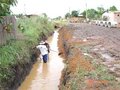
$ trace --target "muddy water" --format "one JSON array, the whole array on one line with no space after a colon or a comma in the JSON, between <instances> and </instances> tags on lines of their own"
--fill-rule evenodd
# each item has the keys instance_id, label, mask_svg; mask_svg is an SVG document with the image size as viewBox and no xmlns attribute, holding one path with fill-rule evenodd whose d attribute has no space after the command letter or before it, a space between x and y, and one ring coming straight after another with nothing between
<instances>
[{"instance_id":1,"label":"muddy water","mask_svg":"<svg viewBox=\"0 0 120 90\"><path fill-rule=\"evenodd\" d=\"M63 59L59 56L58 55L58 49L57 44L58 38L57 40L58 34L58 32L56 31L53 36L48 39L49 45L50 43L51 50L54 50L50 52L49 57L49 61L47 63L43 63L39 58L37 61L33 66L33 67L30 73L26 78L25 80L18 89L19 90L58 90L58 86L60 81L61 73L61 72L64 67L64 65L62 61Z\"/></svg>"}]
</instances>

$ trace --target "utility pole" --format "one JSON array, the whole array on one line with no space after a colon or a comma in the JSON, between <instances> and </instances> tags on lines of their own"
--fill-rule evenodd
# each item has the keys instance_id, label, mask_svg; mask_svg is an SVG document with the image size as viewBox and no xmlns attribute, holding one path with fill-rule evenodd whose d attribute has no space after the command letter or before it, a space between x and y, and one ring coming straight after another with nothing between
<instances>
[{"instance_id":1,"label":"utility pole","mask_svg":"<svg viewBox=\"0 0 120 90\"><path fill-rule=\"evenodd\" d=\"M86 4L86 21L88 21L87 10L87 1Z\"/></svg>"},{"instance_id":2,"label":"utility pole","mask_svg":"<svg viewBox=\"0 0 120 90\"><path fill-rule=\"evenodd\" d=\"M24 4L24 15L26 15L26 4Z\"/></svg>"},{"instance_id":3,"label":"utility pole","mask_svg":"<svg viewBox=\"0 0 120 90\"><path fill-rule=\"evenodd\" d=\"M69 6L69 11L70 17L68 18L71 18L71 11Z\"/></svg>"}]
</instances>

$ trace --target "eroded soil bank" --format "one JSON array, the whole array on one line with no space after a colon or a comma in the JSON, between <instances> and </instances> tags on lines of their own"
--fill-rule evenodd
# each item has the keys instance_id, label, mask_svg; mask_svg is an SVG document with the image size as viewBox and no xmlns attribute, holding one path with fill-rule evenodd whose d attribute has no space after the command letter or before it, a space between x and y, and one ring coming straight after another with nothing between
<instances>
[{"instance_id":1,"label":"eroded soil bank","mask_svg":"<svg viewBox=\"0 0 120 90\"><path fill-rule=\"evenodd\" d=\"M93 25L85 24L86 23L83 23L79 24L70 24L64 27L59 30L59 41L58 43L59 47L59 51L65 53L62 55L65 59L66 58L64 62L65 62L66 66L63 71L62 73L61 82L59 86L59 89L62 90L120 90L120 49L118 48L120 44L119 39L120 41L120 30L116 28L109 28L101 27Z\"/></svg>"}]
</instances>

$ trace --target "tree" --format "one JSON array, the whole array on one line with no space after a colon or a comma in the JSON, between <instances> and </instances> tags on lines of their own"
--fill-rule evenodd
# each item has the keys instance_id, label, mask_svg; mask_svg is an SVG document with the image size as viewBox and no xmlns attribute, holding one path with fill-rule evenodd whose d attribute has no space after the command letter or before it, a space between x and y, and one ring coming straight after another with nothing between
<instances>
[{"instance_id":1,"label":"tree","mask_svg":"<svg viewBox=\"0 0 120 90\"><path fill-rule=\"evenodd\" d=\"M12 6L16 5L17 1L18 0L0 0L0 16L5 16L10 14L11 13L10 8L10 6Z\"/></svg>"},{"instance_id":2,"label":"tree","mask_svg":"<svg viewBox=\"0 0 120 90\"><path fill-rule=\"evenodd\" d=\"M97 17L100 18L105 11L106 10L102 7L98 7L97 10L97 14L98 12Z\"/></svg>"},{"instance_id":3,"label":"tree","mask_svg":"<svg viewBox=\"0 0 120 90\"><path fill-rule=\"evenodd\" d=\"M88 9L87 12L87 18L92 19L96 19L97 17L98 12L94 9ZM85 17L86 17L86 11L87 10L83 11L82 15Z\"/></svg>"},{"instance_id":4,"label":"tree","mask_svg":"<svg viewBox=\"0 0 120 90\"><path fill-rule=\"evenodd\" d=\"M65 16L66 19L71 17L71 14L70 13L66 13Z\"/></svg>"},{"instance_id":5,"label":"tree","mask_svg":"<svg viewBox=\"0 0 120 90\"><path fill-rule=\"evenodd\" d=\"M74 10L73 10L71 14L72 17L78 17L79 13L78 11Z\"/></svg>"},{"instance_id":6,"label":"tree","mask_svg":"<svg viewBox=\"0 0 120 90\"><path fill-rule=\"evenodd\" d=\"M97 11L101 16L105 11L106 10L102 7L98 7L97 10Z\"/></svg>"},{"instance_id":7,"label":"tree","mask_svg":"<svg viewBox=\"0 0 120 90\"><path fill-rule=\"evenodd\" d=\"M109 9L109 11L117 11L117 8L115 6L111 6Z\"/></svg>"},{"instance_id":8,"label":"tree","mask_svg":"<svg viewBox=\"0 0 120 90\"><path fill-rule=\"evenodd\" d=\"M96 19L98 12L94 9L88 9L87 12L87 17L90 19Z\"/></svg>"}]
</instances>

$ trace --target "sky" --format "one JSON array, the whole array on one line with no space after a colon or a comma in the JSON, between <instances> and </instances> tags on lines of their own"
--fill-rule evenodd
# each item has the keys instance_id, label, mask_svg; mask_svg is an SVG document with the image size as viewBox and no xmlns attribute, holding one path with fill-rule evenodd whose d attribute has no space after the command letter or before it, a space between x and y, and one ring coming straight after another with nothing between
<instances>
[{"instance_id":1,"label":"sky","mask_svg":"<svg viewBox=\"0 0 120 90\"><path fill-rule=\"evenodd\" d=\"M87 8L92 8L96 9L97 7L101 7L101 6L105 8L105 9L110 8L108 7L115 5L119 11L120 9L120 0L18 0L18 2L16 6L12 7L11 8L12 12L15 14L35 14L39 15L43 13L45 13L49 16L48 17L54 18L58 16L60 16L64 17L64 16L67 12L71 12L73 10L78 10L80 13L86 9L86 5L87 3Z\"/></svg>"}]
</instances>

